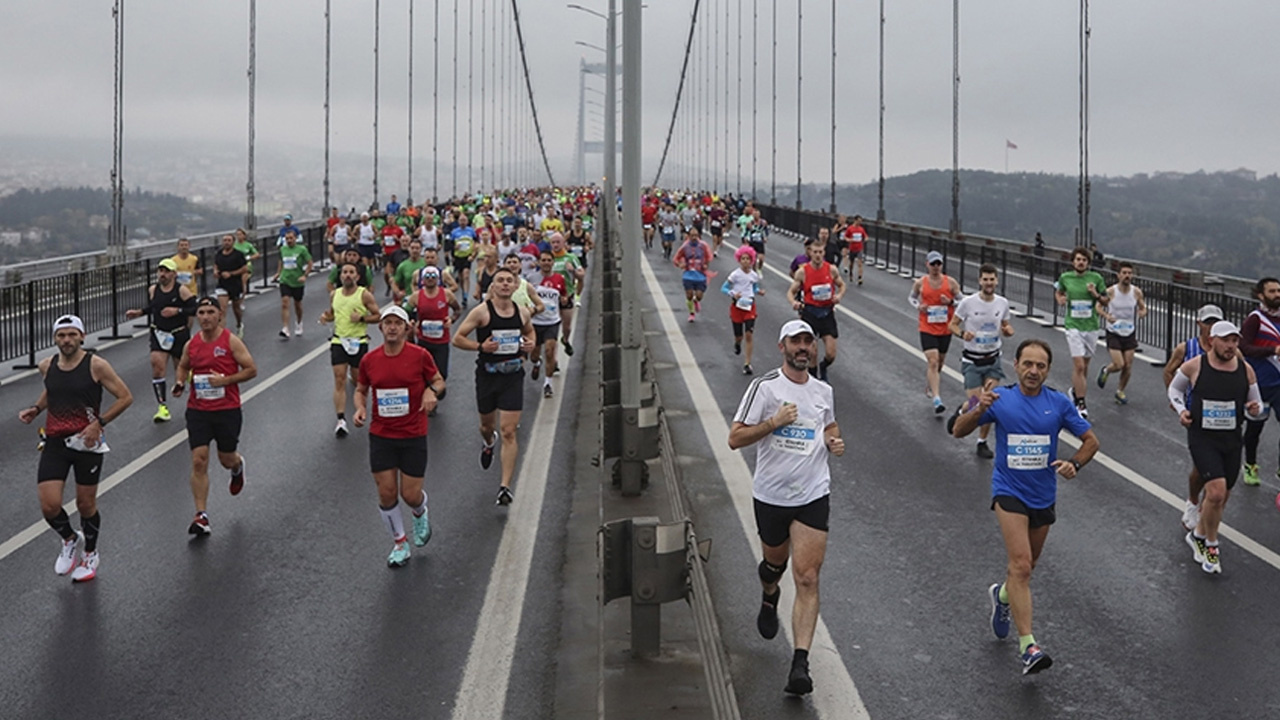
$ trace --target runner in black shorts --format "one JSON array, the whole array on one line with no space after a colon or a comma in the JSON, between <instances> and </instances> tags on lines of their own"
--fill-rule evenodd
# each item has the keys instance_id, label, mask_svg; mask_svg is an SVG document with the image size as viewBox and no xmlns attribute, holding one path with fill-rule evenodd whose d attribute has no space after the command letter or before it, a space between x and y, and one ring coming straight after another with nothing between
<instances>
[{"instance_id":1,"label":"runner in black shorts","mask_svg":"<svg viewBox=\"0 0 1280 720\"><path fill-rule=\"evenodd\" d=\"M523 404L523 354L529 354L535 347L535 332L530 319L530 310L516 305L511 299L519 281L514 272L500 267L495 273L490 286L489 299L472 310L457 329L452 340L454 346L465 351L478 351L476 375L476 399L483 445L480 458L481 468L488 469L492 462L496 429L500 431L502 443L502 480L497 495L497 505L509 505L513 500L511 485L517 460L518 447L517 432ZM475 341L468 337L473 331L477 334Z\"/></svg>"},{"instance_id":2,"label":"runner in black shorts","mask_svg":"<svg viewBox=\"0 0 1280 720\"><path fill-rule=\"evenodd\" d=\"M60 552L55 564L55 572L60 575L72 574L73 581L80 582L94 579L99 563L97 544L101 520L97 505L98 484L107 447L103 428L126 410L132 402L130 391L107 361L82 349L85 325L77 316L67 315L57 318L53 328L57 354L40 362L38 367L44 379L44 389L35 403L19 413L20 421L29 425L47 407L46 434L37 474L37 489L43 518L62 539ZM63 506L64 485L73 468L75 472L77 512L81 515L82 531L75 531ZM103 388L116 398L104 413L100 408ZM84 555L78 558L78 546L84 540Z\"/></svg>"},{"instance_id":3,"label":"runner in black shorts","mask_svg":"<svg viewBox=\"0 0 1280 720\"><path fill-rule=\"evenodd\" d=\"M220 305L222 317L225 321L228 304L232 308L237 320L237 333L243 336L243 311L240 299L244 290L244 276L251 272L245 255L234 248L235 236L228 234L222 237L220 250L215 254L215 274L217 281L215 294Z\"/></svg>"},{"instance_id":4,"label":"runner in black shorts","mask_svg":"<svg viewBox=\"0 0 1280 720\"><path fill-rule=\"evenodd\" d=\"M177 283L177 264L172 258L165 258L159 262L157 270L157 283L148 288L148 306L126 310L126 318L132 319L146 315L150 318L149 342L153 392L159 405L153 418L153 422L167 422L172 418L167 405L167 366L171 362L175 369L190 335L189 326L195 310L195 298L187 287Z\"/></svg>"}]
</instances>

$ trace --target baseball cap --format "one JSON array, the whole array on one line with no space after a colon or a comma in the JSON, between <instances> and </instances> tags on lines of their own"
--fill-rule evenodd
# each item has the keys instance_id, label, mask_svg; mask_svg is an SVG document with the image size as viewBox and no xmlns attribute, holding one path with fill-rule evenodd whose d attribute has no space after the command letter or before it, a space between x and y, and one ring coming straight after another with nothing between
<instances>
[{"instance_id":1,"label":"baseball cap","mask_svg":"<svg viewBox=\"0 0 1280 720\"><path fill-rule=\"evenodd\" d=\"M1211 321L1217 321L1223 319L1224 315L1223 311L1218 306L1211 304L1207 304L1198 309L1196 317L1197 321L1203 323Z\"/></svg>"},{"instance_id":2,"label":"baseball cap","mask_svg":"<svg viewBox=\"0 0 1280 720\"><path fill-rule=\"evenodd\" d=\"M397 317L406 323L409 323L409 317L405 309L397 305L390 305L382 310L380 316L380 320L383 320L391 316Z\"/></svg>"},{"instance_id":3,"label":"baseball cap","mask_svg":"<svg viewBox=\"0 0 1280 720\"><path fill-rule=\"evenodd\" d=\"M1211 337L1220 337L1224 338L1233 335L1240 335L1240 331L1238 327L1229 321L1220 320L1212 326L1210 333Z\"/></svg>"},{"instance_id":4,"label":"baseball cap","mask_svg":"<svg viewBox=\"0 0 1280 720\"><path fill-rule=\"evenodd\" d=\"M85 328L83 322L77 315L61 315L54 323L53 330L56 334L57 330L72 328L78 330L82 335L85 334Z\"/></svg>"},{"instance_id":5,"label":"baseball cap","mask_svg":"<svg viewBox=\"0 0 1280 720\"><path fill-rule=\"evenodd\" d=\"M943 257L941 253L937 251L930 251L927 256L926 261L927 264L939 263L943 262Z\"/></svg>"},{"instance_id":6,"label":"baseball cap","mask_svg":"<svg viewBox=\"0 0 1280 720\"><path fill-rule=\"evenodd\" d=\"M284 220L290 221L294 218L293 217L292 215L287 213L283 217Z\"/></svg>"},{"instance_id":7,"label":"baseball cap","mask_svg":"<svg viewBox=\"0 0 1280 720\"><path fill-rule=\"evenodd\" d=\"M159 261L158 266L160 268L172 271L177 271L177 266L175 262L170 258L165 258Z\"/></svg>"},{"instance_id":8,"label":"baseball cap","mask_svg":"<svg viewBox=\"0 0 1280 720\"><path fill-rule=\"evenodd\" d=\"M795 319L787 322L782 326L779 336L779 342L782 342L785 338L804 333L808 333L813 337L814 331L806 321Z\"/></svg>"}]
</instances>

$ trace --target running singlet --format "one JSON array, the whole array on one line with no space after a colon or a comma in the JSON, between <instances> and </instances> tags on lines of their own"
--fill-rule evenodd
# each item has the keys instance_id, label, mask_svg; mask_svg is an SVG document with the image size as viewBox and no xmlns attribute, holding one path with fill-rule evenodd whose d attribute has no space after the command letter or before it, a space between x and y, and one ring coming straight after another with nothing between
<instances>
[{"instance_id":1,"label":"running singlet","mask_svg":"<svg viewBox=\"0 0 1280 720\"><path fill-rule=\"evenodd\" d=\"M369 223L361 223L357 228L357 244L367 246L376 244L375 235L376 237L376 229Z\"/></svg>"},{"instance_id":2,"label":"running singlet","mask_svg":"<svg viewBox=\"0 0 1280 720\"><path fill-rule=\"evenodd\" d=\"M535 314L531 319L532 323L539 326L549 326L557 324L561 321L560 309L563 298L567 297L567 288L562 275L555 273L545 276L537 275L530 282L535 284L535 291L544 306L544 312Z\"/></svg>"},{"instance_id":3,"label":"running singlet","mask_svg":"<svg viewBox=\"0 0 1280 720\"><path fill-rule=\"evenodd\" d=\"M940 287L934 288L928 276L921 279L919 315L919 331L930 335L941 336L950 334L949 325L955 311L954 300L948 276L942 274Z\"/></svg>"},{"instance_id":4,"label":"running singlet","mask_svg":"<svg viewBox=\"0 0 1280 720\"><path fill-rule=\"evenodd\" d=\"M352 314L358 312L363 315L369 312L363 301L364 289L358 286L354 292L348 296L341 287L335 290L332 299L331 304L334 315L334 333L330 343L334 345L341 345L348 355L359 356L362 346L367 346L369 339L366 322L350 320Z\"/></svg>"},{"instance_id":5,"label":"running singlet","mask_svg":"<svg viewBox=\"0 0 1280 720\"><path fill-rule=\"evenodd\" d=\"M1036 396L1025 396L1017 383L993 389L999 397L979 418L979 425L995 422L997 426L994 470L992 478L992 496L1005 495L1015 497L1031 509L1046 509L1056 502L1056 472L1052 464L1057 458L1057 441L1060 430L1065 429L1078 437L1090 429L1090 424L1080 416L1079 412L1067 396L1044 385Z\"/></svg>"},{"instance_id":6,"label":"running singlet","mask_svg":"<svg viewBox=\"0 0 1280 720\"><path fill-rule=\"evenodd\" d=\"M149 305L146 309L151 319L150 323L153 330L159 330L163 333L170 334L186 330L189 316L187 311L194 311L195 299L191 298L188 302L184 303L181 299L180 285L176 283L169 291L165 291L156 283ZM184 311L171 317L166 317L161 313L165 307L173 307Z\"/></svg>"},{"instance_id":7,"label":"running singlet","mask_svg":"<svg viewBox=\"0 0 1280 720\"><path fill-rule=\"evenodd\" d=\"M170 258L175 264L177 269L176 274L178 284L187 286L188 290L194 295L198 294L197 284L194 272L198 265L199 261L199 257L194 254L189 254L185 260L176 254Z\"/></svg>"},{"instance_id":8,"label":"running singlet","mask_svg":"<svg viewBox=\"0 0 1280 720\"><path fill-rule=\"evenodd\" d=\"M456 258L466 259L472 256L474 244L476 240L476 233L471 227L459 227L454 229L450 236L453 243L453 253Z\"/></svg>"},{"instance_id":9,"label":"running singlet","mask_svg":"<svg viewBox=\"0 0 1280 720\"><path fill-rule=\"evenodd\" d=\"M519 354L521 337L523 325L518 307L513 307L511 316L503 316L498 313L491 300L485 300L489 315L489 324L477 328L476 333L477 342L482 344L491 337L497 342L498 347L491 353L482 350L478 351L477 364L480 370L505 374L520 372L523 368L523 362Z\"/></svg>"},{"instance_id":10,"label":"running singlet","mask_svg":"<svg viewBox=\"0 0 1280 720\"><path fill-rule=\"evenodd\" d=\"M416 300L416 324L417 336L420 341L432 344L447 344L450 340L450 332L447 322L450 312L446 290L438 286L434 297L428 297L425 288L419 289Z\"/></svg>"},{"instance_id":11,"label":"running singlet","mask_svg":"<svg viewBox=\"0 0 1280 720\"><path fill-rule=\"evenodd\" d=\"M235 409L241 407L238 384L215 387L211 385L210 378L216 374L226 376L236 374L240 368L232 353L230 346L231 332L223 327L214 342L207 342L199 331L187 342L192 378L187 404L188 409L207 411L215 411Z\"/></svg>"},{"instance_id":12,"label":"running singlet","mask_svg":"<svg viewBox=\"0 0 1280 720\"><path fill-rule=\"evenodd\" d=\"M829 307L834 305L834 286L830 263L824 261L816 269L811 262L804 264L803 296L805 305L821 307Z\"/></svg>"},{"instance_id":13,"label":"running singlet","mask_svg":"<svg viewBox=\"0 0 1280 720\"><path fill-rule=\"evenodd\" d=\"M371 435L394 439L419 438L425 436L428 430L428 416L422 409L422 398L427 386L439 372L433 358L427 350L407 342L395 356L387 356L385 344L369 352L360 363L358 381L361 386L368 387L373 404L369 431Z\"/></svg>"},{"instance_id":14,"label":"running singlet","mask_svg":"<svg viewBox=\"0 0 1280 720\"><path fill-rule=\"evenodd\" d=\"M48 413L45 424L45 431L49 439L64 439L78 434L100 416L102 386L92 378L91 367L92 353L86 352L80 363L68 372L59 368L57 356L51 360L44 382L46 392Z\"/></svg>"},{"instance_id":15,"label":"running singlet","mask_svg":"<svg viewBox=\"0 0 1280 720\"><path fill-rule=\"evenodd\" d=\"M1118 284L1115 288L1114 295L1107 307L1109 313L1113 319L1107 323L1106 330L1114 335L1125 336L1132 336L1135 331L1135 323L1137 315L1137 298L1132 285L1127 293L1121 291Z\"/></svg>"},{"instance_id":16,"label":"running singlet","mask_svg":"<svg viewBox=\"0 0 1280 720\"><path fill-rule=\"evenodd\" d=\"M1065 329L1091 333L1100 329L1096 310L1096 300L1088 289L1088 284L1093 284L1095 291L1100 293L1105 291L1105 281L1099 273L1091 270L1079 275L1074 270L1062 273L1056 284L1056 288L1065 294L1067 299L1063 324Z\"/></svg>"},{"instance_id":17,"label":"running singlet","mask_svg":"<svg viewBox=\"0 0 1280 720\"><path fill-rule=\"evenodd\" d=\"M851 253L858 253L863 252L866 235L865 229L860 225L851 225L845 229L844 235Z\"/></svg>"},{"instance_id":18,"label":"running singlet","mask_svg":"<svg viewBox=\"0 0 1280 720\"><path fill-rule=\"evenodd\" d=\"M1244 407L1249 388L1248 376L1245 364L1237 359L1237 368L1230 372L1214 369L1206 357L1201 363L1191 402L1188 406L1192 424L1188 429L1191 434L1206 433L1215 437L1230 435L1239 438L1243 427Z\"/></svg>"},{"instance_id":19,"label":"running singlet","mask_svg":"<svg viewBox=\"0 0 1280 720\"><path fill-rule=\"evenodd\" d=\"M829 385L811 377L806 382L796 384L778 370L774 370L752 381L732 421L749 425L758 425L774 415L785 401L797 406L798 418L792 424L778 428L756 444L756 468L753 481L753 497L767 504L791 507L804 505L829 494L830 475L824 431L827 426L835 422L833 392Z\"/></svg>"},{"instance_id":20,"label":"running singlet","mask_svg":"<svg viewBox=\"0 0 1280 720\"><path fill-rule=\"evenodd\" d=\"M705 282L707 278L705 272L709 257L709 250L705 243L701 241L691 243L687 242L678 249L676 259L684 258L685 263L682 279L693 282Z\"/></svg>"},{"instance_id":21,"label":"running singlet","mask_svg":"<svg viewBox=\"0 0 1280 720\"><path fill-rule=\"evenodd\" d=\"M562 255L553 257L553 272L559 274L564 278L567 294L571 295L575 293L576 283L576 270L580 268L581 264L576 256L570 253L566 253Z\"/></svg>"}]
</instances>

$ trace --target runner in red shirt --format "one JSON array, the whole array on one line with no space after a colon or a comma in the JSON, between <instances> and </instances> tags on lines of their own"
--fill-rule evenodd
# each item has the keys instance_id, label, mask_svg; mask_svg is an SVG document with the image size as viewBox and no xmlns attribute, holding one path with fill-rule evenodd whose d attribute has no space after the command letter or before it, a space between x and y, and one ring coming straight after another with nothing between
<instances>
[{"instance_id":1,"label":"runner in red shirt","mask_svg":"<svg viewBox=\"0 0 1280 720\"><path fill-rule=\"evenodd\" d=\"M409 561L410 549L399 505L401 497L410 506L413 517L413 545L425 546L431 537L426 494L423 483L428 456L427 444L428 416L445 392L445 382L428 351L409 342L412 334L407 311L393 304L382 311L379 326L384 338L384 345L367 353L361 361L354 398L355 410L353 421L356 427L362 427L369 418L367 411L368 397L372 394L374 411L369 428L369 453L371 469L378 490L380 513L395 542L387 561L389 567L402 567Z\"/></svg>"},{"instance_id":2,"label":"runner in red shirt","mask_svg":"<svg viewBox=\"0 0 1280 720\"><path fill-rule=\"evenodd\" d=\"M853 277L853 266L856 259L857 266L857 283L860 287L863 283L864 252L867 233L862 224L863 218L859 215L855 215L850 224L845 228L844 233L848 251L848 256L850 260L848 272L851 281Z\"/></svg>"},{"instance_id":3,"label":"runner in red shirt","mask_svg":"<svg viewBox=\"0 0 1280 720\"><path fill-rule=\"evenodd\" d=\"M187 401L186 418L189 446L192 452L191 486L196 512L188 533L205 538L211 531L207 513L209 449L212 441L217 443L219 464L231 471L230 494L238 496L245 482L245 459L237 450L243 421L239 385L257 376L256 365L243 340L221 325L223 313L218 301L210 296L197 301L196 318L201 331L189 340L183 352L172 394L176 400L184 391L184 380L191 377L193 390Z\"/></svg>"},{"instance_id":4,"label":"runner in red shirt","mask_svg":"<svg viewBox=\"0 0 1280 720\"><path fill-rule=\"evenodd\" d=\"M652 244L655 231L655 222L658 210L658 206L656 201L650 200L642 206L641 213L644 241L646 249L652 249Z\"/></svg>"}]
</instances>

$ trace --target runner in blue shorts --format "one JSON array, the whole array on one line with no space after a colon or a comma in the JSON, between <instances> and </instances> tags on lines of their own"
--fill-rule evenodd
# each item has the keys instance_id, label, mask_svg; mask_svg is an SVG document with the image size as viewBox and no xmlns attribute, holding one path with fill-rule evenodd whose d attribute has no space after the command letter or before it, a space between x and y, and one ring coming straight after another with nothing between
<instances>
[{"instance_id":1,"label":"runner in blue shorts","mask_svg":"<svg viewBox=\"0 0 1280 720\"><path fill-rule=\"evenodd\" d=\"M686 232L686 240L675 254L674 263L683 270L682 281L686 296L686 303L689 310L689 322L694 322L697 313L701 311L701 301L707 287L707 270L711 257L711 249L707 243L701 240L700 230L691 229Z\"/></svg>"}]
</instances>

